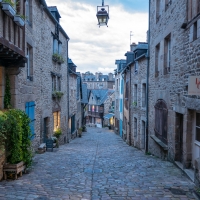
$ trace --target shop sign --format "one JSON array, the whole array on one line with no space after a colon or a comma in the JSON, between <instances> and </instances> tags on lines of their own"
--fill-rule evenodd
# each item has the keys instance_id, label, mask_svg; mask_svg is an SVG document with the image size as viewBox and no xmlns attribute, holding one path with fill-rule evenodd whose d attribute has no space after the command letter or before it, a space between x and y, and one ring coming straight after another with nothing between
<instances>
[{"instance_id":1,"label":"shop sign","mask_svg":"<svg viewBox=\"0 0 200 200\"><path fill-rule=\"evenodd\" d=\"M200 95L200 76L189 76L188 91L188 95Z\"/></svg>"}]
</instances>

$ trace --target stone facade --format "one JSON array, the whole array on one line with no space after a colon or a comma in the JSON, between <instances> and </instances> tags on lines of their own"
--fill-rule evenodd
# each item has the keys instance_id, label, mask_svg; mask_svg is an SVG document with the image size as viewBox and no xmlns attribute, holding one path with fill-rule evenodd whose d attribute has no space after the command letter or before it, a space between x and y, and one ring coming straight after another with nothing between
<instances>
[{"instance_id":1,"label":"stone facade","mask_svg":"<svg viewBox=\"0 0 200 200\"><path fill-rule=\"evenodd\" d=\"M44 0L41 5L38 0L28 2L32 5L28 5L30 9L30 17L26 24L26 50L28 61L25 67L21 71L18 76L16 76L12 79L17 85L13 93L15 94L15 107L25 111L27 111L30 101L34 109L34 120L34 139L31 141L35 149L49 137L53 136L53 132L58 128L61 128L62 132L60 139L61 144L67 141L68 119L68 81L67 68L68 42L69 38L57 21L59 21L59 14L55 6L54 8L58 16L57 20L52 15ZM59 47L59 53L64 59L64 63L61 64L52 59L53 52L58 52L58 48L55 43L57 43L57 46L62 45L62 48ZM63 94L61 98L51 96L56 90ZM55 27L61 27L58 29Z\"/></svg>"},{"instance_id":2,"label":"stone facade","mask_svg":"<svg viewBox=\"0 0 200 200\"><path fill-rule=\"evenodd\" d=\"M110 73L107 75L103 75L102 73L98 72L95 73L95 75L89 72L85 72L87 73L82 73L82 79L83 83L86 83L87 84L87 88L90 89L115 89L113 88L115 84L115 80L112 73Z\"/></svg>"},{"instance_id":3,"label":"stone facade","mask_svg":"<svg viewBox=\"0 0 200 200\"><path fill-rule=\"evenodd\" d=\"M200 20L198 14L200 11L194 8L199 8L199 2L195 1L179 0L181 1L172 1L166 5L165 1L156 4L156 0L152 0L150 6L150 69L149 92L149 151L155 155L163 158L167 158L172 161L181 163L183 169L187 168L191 168L198 172L200 152L199 133L197 130L196 125L199 109L200 111L200 101L199 96L195 96L188 95L188 81L190 76L199 76L200 60L200 51L199 47L200 37Z\"/></svg>"},{"instance_id":4,"label":"stone facade","mask_svg":"<svg viewBox=\"0 0 200 200\"><path fill-rule=\"evenodd\" d=\"M131 127L131 144L136 147L140 149L145 149L145 135L146 111L146 80L147 64L147 60L145 56L145 51L143 55L143 56L136 61L132 66L131 64L131 81L132 79L131 86L132 84L131 91L131 102L130 109L131 115L130 113L131 119L130 118L131 123L130 125ZM137 65L137 69L136 71L136 66L134 65Z\"/></svg>"}]
</instances>

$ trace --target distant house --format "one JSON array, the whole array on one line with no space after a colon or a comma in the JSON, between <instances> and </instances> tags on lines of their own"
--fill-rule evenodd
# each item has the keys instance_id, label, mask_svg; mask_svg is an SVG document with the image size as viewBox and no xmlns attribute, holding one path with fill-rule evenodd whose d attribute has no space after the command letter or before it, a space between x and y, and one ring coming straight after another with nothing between
<instances>
[{"instance_id":1,"label":"distant house","mask_svg":"<svg viewBox=\"0 0 200 200\"><path fill-rule=\"evenodd\" d=\"M87 84L87 88L90 89L114 89L115 81L114 75L111 73L110 73L107 75L103 75L102 73L98 72L95 73L95 76L93 73L87 72L86 73L82 73L82 79L83 83L85 83Z\"/></svg>"},{"instance_id":2,"label":"distant house","mask_svg":"<svg viewBox=\"0 0 200 200\"><path fill-rule=\"evenodd\" d=\"M117 65L117 69L115 69L115 132L119 134L122 138L123 121L123 95L124 87L123 89L124 82L123 75L122 77L122 72L124 68L126 65L126 60L124 59L120 59L122 60L116 60L115 63Z\"/></svg>"},{"instance_id":3,"label":"distant house","mask_svg":"<svg viewBox=\"0 0 200 200\"><path fill-rule=\"evenodd\" d=\"M109 96L115 91L113 90L104 89L100 90L101 89L96 90L92 89L94 90L90 90L89 95L89 100L87 108L88 112L87 113L87 119L86 123L90 125L95 125L98 127L102 127L103 125L104 108L104 104L108 97Z\"/></svg>"}]
</instances>

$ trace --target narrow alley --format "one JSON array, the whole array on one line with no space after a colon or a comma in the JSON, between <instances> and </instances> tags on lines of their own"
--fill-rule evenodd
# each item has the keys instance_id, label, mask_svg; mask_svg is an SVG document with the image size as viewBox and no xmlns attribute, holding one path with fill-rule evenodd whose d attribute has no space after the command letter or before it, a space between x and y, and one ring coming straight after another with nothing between
<instances>
[{"instance_id":1,"label":"narrow alley","mask_svg":"<svg viewBox=\"0 0 200 200\"><path fill-rule=\"evenodd\" d=\"M176 200L196 199L193 195L194 184L177 168L170 162L162 160L150 155L146 155L141 151L135 148L129 146L117 135L110 130L97 128L88 128L87 132L84 132L81 138L76 138L69 143L61 146L53 152L49 151L43 154L36 154L34 158L34 163L31 171L14 181L10 180L6 181L4 180L0 182L0 200L11 200L22 199L31 200L35 199L40 200L66 200L70 199L77 200L95 200L100 199L104 200L111 199L125 200L129 199L138 200L140 199L165 200L171 199Z\"/></svg>"}]
</instances>

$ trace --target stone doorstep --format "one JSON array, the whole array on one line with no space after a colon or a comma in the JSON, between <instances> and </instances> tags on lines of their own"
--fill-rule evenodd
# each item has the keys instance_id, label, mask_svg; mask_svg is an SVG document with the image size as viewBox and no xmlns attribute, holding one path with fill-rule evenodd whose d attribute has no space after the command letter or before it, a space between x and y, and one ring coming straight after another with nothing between
<instances>
[{"instance_id":1,"label":"stone doorstep","mask_svg":"<svg viewBox=\"0 0 200 200\"><path fill-rule=\"evenodd\" d=\"M181 162L175 161L175 165L184 172L191 181L194 182L194 170L190 169L185 169L183 168L183 164Z\"/></svg>"}]
</instances>

